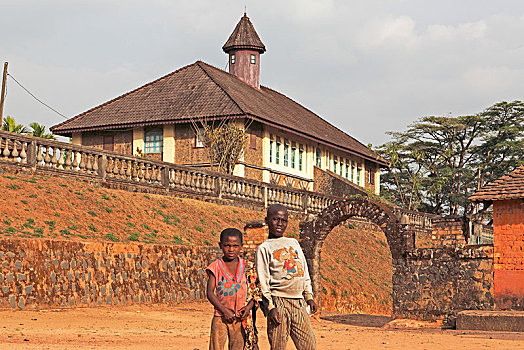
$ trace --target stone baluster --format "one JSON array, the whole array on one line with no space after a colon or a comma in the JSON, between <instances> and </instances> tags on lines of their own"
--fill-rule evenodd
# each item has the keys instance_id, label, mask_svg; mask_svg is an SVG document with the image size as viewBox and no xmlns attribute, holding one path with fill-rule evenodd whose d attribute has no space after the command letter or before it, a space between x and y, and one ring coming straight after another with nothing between
<instances>
[{"instance_id":1,"label":"stone baluster","mask_svg":"<svg viewBox=\"0 0 524 350\"><path fill-rule=\"evenodd\" d=\"M36 158L37 164L41 164L41 163L43 160L42 150L42 146L38 145L36 146L37 148L37 154Z\"/></svg>"},{"instance_id":2,"label":"stone baluster","mask_svg":"<svg viewBox=\"0 0 524 350\"><path fill-rule=\"evenodd\" d=\"M57 167L58 160L57 149L53 147L53 148L50 146L48 146L48 153L51 148L53 151L53 155L51 159L51 163L50 166L54 168Z\"/></svg>"},{"instance_id":3,"label":"stone baluster","mask_svg":"<svg viewBox=\"0 0 524 350\"><path fill-rule=\"evenodd\" d=\"M118 177L119 173L120 173L120 169L118 165L118 159L115 157L113 157L113 162L112 173L114 177Z\"/></svg>"},{"instance_id":4,"label":"stone baluster","mask_svg":"<svg viewBox=\"0 0 524 350\"><path fill-rule=\"evenodd\" d=\"M22 163L26 164L27 162L26 142L22 142L22 149L20 153L21 163Z\"/></svg>"},{"instance_id":5,"label":"stone baluster","mask_svg":"<svg viewBox=\"0 0 524 350\"><path fill-rule=\"evenodd\" d=\"M157 175L156 180L158 183L162 183L163 178L162 173L163 173L162 168L158 167L157 170Z\"/></svg>"},{"instance_id":6,"label":"stone baluster","mask_svg":"<svg viewBox=\"0 0 524 350\"><path fill-rule=\"evenodd\" d=\"M99 175L99 156L97 155L93 155L93 162L92 166L93 174L95 175Z\"/></svg>"},{"instance_id":7,"label":"stone baluster","mask_svg":"<svg viewBox=\"0 0 524 350\"><path fill-rule=\"evenodd\" d=\"M79 152L72 152L73 161L72 166L73 170L78 171L81 160L81 153ZM38 158L37 156L37 160L38 162Z\"/></svg>"},{"instance_id":8,"label":"stone baluster","mask_svg":"<svg viewBox=\"0 0 524 350\"><path fill-rule=\"evenodd\" d=\"M138 175L138 182L143 182L145 176L144 171L144 164L140 162L138 164L138 170L139 168Z\"/></svg>"},{"instance_id":9,"label":"stone baluster","mask_svg":"<svg viewBox=\"0 0 524 350\"><path fill-rule=\"evenodd\" d=\"M51 158L49 154L50 152L51 147L50 149L50 147L46 147L45 155L44 157L44 161L45 165L50 166L51 166Z\"/></svg>"},{"instance_id":10,"label":"stone baluster","mask_svg":"<svg viewBox=\"0 0 524 350\"><path fill-rule=\"evenodd\" d=\"M60 149L55 148L55 153L59 152L58 153L57 158L58 156L57 167L57 168L62 169L64 169L65 160L64 159L64 151L61 147Z\"/></svg>"},{"instance_id":11,"label":"stone baluster","mask_svg":"<svg viewBox=\"0 0 524 350\"><path fill-rule=\"evenodd\" d=\"M86 166L86 154L82 152L80 152L80 161L79 168L81 172L85 172Z\"/></svg>"},{"instance_id":12,"label":"stone baluster","mask_svg":"<svg viewBox=\"0 0 524 350\"><path fill-rule=\"evenodd\" d=\"M126 164L125 175L126 179L132 179L132 169L134 162L130 161L129 160Z\"/></svg>"},{"instance_id":13,"label":"stone baluster","mask_svg":"<svg viewBox=\"0 0 524 350\"><path fill-rule=\"evenodd\" d=\"M125 178L127 166L127 161L122 159L121 161L121 165L120 169L119 174L121 178Z\"/></svg>"},{"instance_id":14,"label":"stone baluster","mask_svg":"<svg viewBox=\"0 0 524 350\"><path fill-rule=\"evenodd\" d=\"M151 183L155 183L157 175L156 173L157 169L157 166L155 165L150 165L151 172L150 175L150 181Z\"/></svg>"},{"instance_id":15,"label":"stone baluster","mask_svg":"<svg viewBox=\"0 0 524 350\"><path fill-rule=\"evenodd\" d=\"M132 165L131 176L132 180L137 181L138 177L138 163L135 161L133 161L131 167Z\"/></svg>"},{"instance_id":16,"label":"stone baluster","mask_svg":"<svg viewBox=\"0 0 524 350\"><path fill-rule=\"evenodd\" d=\"M65 154L65 169L70 170L71 170L72 164L72 157L74 157L74 151L68 150L67 150Z\"/></svg>"},{"instance_id":17,"label":"stone baluster","mask_svg":"<svg viewBox=\"0 0 524 350\"><path fill-rule=\"evenodd\" d=\"M3 150L2 154L4 158L9 158L9 157L11 153L8 147L8 144L10 140L7 138L3 139L5 140L5 146Z\"/></svg>"},{"instance_id":18,"label":"stone baluster","mask_svg":"<svg viewBox=\"0 0 524 350\"><path fill-rule=\"evenodd\" d=\"M16 162L19 154L17 145L15 144L17 143L14 139L13 141L13 148L11 152L11 157L12 157L14 162Z\"/></svg>"},{"instance_id":19,"label":"stone baluster","mask_svg":"<svg viewBox=\"0 0 524 350\"><path fill-rule=\"evenodd\" d=\"M149 165L148 163L144 163L143 165L145 170L144 178L146 182L149 182L151 178L151 175L149 169Z\"/></svg>"},{"instance_id":20,"label":"stone baluster","mask_svg":"<svg viewBox=\"0 0 524 350\"><path fill-rule=\"evenodd\" d=\"M93 166L92 162L92 158L90 154L86 154L86 169L89 174L93 173L92 172Z\"/></svg>"}]
</instances>

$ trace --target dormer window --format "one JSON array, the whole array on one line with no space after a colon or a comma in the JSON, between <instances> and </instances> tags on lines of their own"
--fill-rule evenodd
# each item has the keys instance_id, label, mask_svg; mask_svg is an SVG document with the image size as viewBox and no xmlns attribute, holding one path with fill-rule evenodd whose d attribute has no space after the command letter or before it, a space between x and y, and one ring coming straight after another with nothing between
<instances>
[{"instance_id":1,"label":"dormer window","mask_svg":"<svg viewBox=\"0 0 524 350\"><path fill-rule=\"evenodd\" d=\"M250 63L252 64L256 64L256 56L255 54L251 54L250 57Z\"/></svg>"},{"instance_id":2,"label":"dormer window","mask_svg":"<svg viewBox=\"0 0 524 350\"><path fill-rule=\"evenodd\" d=\"M231 64L235 64L236 60L236 54L231 54L230 57L230 62Z\"/></svg>"}]
</instances>

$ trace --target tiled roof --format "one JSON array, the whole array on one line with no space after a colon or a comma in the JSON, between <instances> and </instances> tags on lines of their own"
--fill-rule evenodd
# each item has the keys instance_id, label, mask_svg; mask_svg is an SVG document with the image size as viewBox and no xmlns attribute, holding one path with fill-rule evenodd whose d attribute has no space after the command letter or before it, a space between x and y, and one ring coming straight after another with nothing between
<instances>
[{"instance_id":1,"label":"tiled roof","mask_svg":"<svg viewBox=\"0 0 524 350\"><path fill-rule=\"evenodd\" d=\"M500 178L493 182L483 187L470 197L470 201L484 201L503 200L524 198L524 166L521 166L509 174Z\"/></svg>"},{"instance_id":2,"label":"tiled roof","mask_svg":"<svg viewBox=\"0 0 524 350\"><path fill-rule=\"evenodd\" d=\"M238 23L227 41L224 45L222 49L226 52L231 50L240 48L245 49L252 49L258 51L262 53L266 51L265 46L262 42L255 30L253 25L245 13Z\"/></svg>"},{"instance_id":3,"label":"tiled roof","mask_svg":"<svg viewBox=\"0 0 524 350\"><path fill-rule=\"evenodd\" d=\"M196 63L189 65L61 123L50 128L53 133L66 136L75 131L83 131L129 127L139 125L146 125L187 122L195 118L226 118L247 116L259 121L313 140L320 143L352 153L385 165L387 164L364 145L299 104L282 94L263 86L259 89L253 88L233 75L198 60Z\"/></svg>"}]
</instances>

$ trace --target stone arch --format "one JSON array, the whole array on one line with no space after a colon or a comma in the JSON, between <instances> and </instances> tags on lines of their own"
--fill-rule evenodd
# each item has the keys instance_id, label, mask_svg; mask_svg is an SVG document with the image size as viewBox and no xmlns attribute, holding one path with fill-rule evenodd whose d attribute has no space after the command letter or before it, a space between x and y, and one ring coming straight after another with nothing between
<instances>
[{"instance_id":1,"label":"stone arch","mask_svg":"<svg viewBox=\"0 0 524 350\"><path fill-rule=\"evenodd\" d=\"M414 248L414 236L412 232L408 230L408 225L403 224L399 218L394 214L388 206L365 198L360 198L356 199L347 199L339 201L326 208L316 216L299 224L300 234L300 243L307 261L313 288L313 292L320 298L321 281L320 274L320 256L322 247L326 238L333 228L349 218L357 216L365 218L378 225L385 234L391 253L393 259L393 263L404 255L405 252Z\"/></svg>"}]
</instances>

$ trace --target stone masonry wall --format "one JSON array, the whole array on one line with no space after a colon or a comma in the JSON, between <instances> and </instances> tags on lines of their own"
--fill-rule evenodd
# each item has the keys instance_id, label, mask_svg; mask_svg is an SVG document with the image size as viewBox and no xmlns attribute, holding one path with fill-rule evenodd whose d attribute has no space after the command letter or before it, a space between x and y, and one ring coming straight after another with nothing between
<instances>
[{"instance_id":1,"label":"stone masonry wall","mask_svg":"<svg viewBox=\"0 0 524 350\"><path fill-rule=\"evenodd\" d=\"M494 201L493 216L494 240L495 259L494 264L495 296L497 307L501 309L505 309L524 310L524 199L514 200Z\"/></svg>"},{"instance_id":2,"label":"stone masonry wall","mask_svg":"<svg viewBox=\"0 0 524 350\"><path fill-rule=\"evenodd\" d=\"M205 298L206 280L205 269L210 262L220 257L219 248L176 246L121 244L123 243L89 243L25 238L27 239L0 239L0 309L34 309L64 307L90 307L104 305L119 305L161 303L170 304L188 300Z\"/></svg>"},{"instance_id":3,"label":"stone masonry wall","mask_svg":"<svg viewBox=\"0 0 524 350\"><path fill-rule=\"evenodd\" d=\"M365 190L340 176L330 171L325 171L315 166L314 169L314 187L313 191L338 197L343 198L352 195L366 195Z\"/></svg>"},{"instance_id":4,"label":"stone masonry wall","mask_svg":"<svg viewBox=\"0 0 524 350\"><path fill-rule=\"evenodd\" d=\"M399 317L421 318L430 319L456 315L460 310L489 310L494 308L493 287L493 246L469 246L461 248L450 247L415 249L406 253L406 257L393 260L393 317Z\"/></svg>"},{"instance_id":5,"label":"stone masonry wall","mask_svg":"<svg viewBox=\"0 0 524 350\"><path fill-rule=\"evenodd\" d=\"M464 234L464 223L461 217L445 217L441 218L437 218L433 219L433 228L432 232L431 239L432 246L437 247L461 247L466 245L466 238Z\"/></svg>"}]
</instances>

